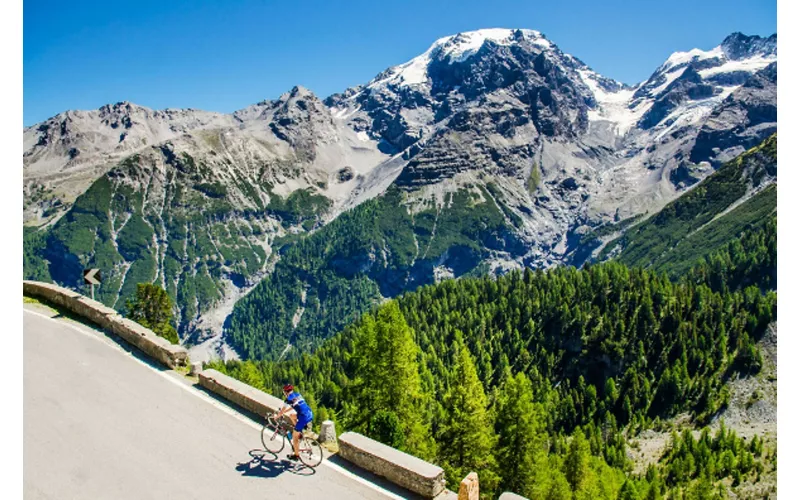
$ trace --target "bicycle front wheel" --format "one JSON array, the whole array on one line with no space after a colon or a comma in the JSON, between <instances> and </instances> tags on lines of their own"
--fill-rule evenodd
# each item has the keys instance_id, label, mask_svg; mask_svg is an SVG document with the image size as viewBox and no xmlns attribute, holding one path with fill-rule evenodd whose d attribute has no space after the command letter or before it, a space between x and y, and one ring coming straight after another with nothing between
<instances>
[{"instance_id":1,"label":"bicycle front wheel","mask_svg":"<svg viewBox=\"0 0 800 500\"><path fill-rule=\"evenodd\" d=\"M301 437L299 445L299 457L302 463L308 467L313 468L319 465L323 458L323 452L321 446L315 439L308 437Z\"/></svg>"},{"instance_id":2,"label":"bicycle front wheel","mask_svg":"<svg viewBox=\"0 0 800 500\"><path fill-rule=\"evenodd\" d=\"M279 431L279 427L269 418L264 425L261 432L261 441L266 450L276 454L283 450L285 443L284 435Z\"/></svg>"}]
</instances>

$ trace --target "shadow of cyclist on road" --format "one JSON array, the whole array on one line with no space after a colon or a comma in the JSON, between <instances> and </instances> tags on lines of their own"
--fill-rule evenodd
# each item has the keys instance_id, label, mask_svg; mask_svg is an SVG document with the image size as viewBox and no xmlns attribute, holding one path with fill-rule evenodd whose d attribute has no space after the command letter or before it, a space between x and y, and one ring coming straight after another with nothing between
<instances>
[{"instance_id":1,"label":"shadow of cyclist on road","mask_svg":"<svg viewBox=\"0 0 800 500\"><path fill-rule=\"evenodd\" d=\"M270 478L276 477L284 472L288 472L296 475L305 476L309 476L315 474L315 469L307 467L302 464L278 457L276 454L262 449L255 449L248 452L252 460L236 464L236 470L242 473L242 476L252 476Z\"/></svg>"}]
</instances>

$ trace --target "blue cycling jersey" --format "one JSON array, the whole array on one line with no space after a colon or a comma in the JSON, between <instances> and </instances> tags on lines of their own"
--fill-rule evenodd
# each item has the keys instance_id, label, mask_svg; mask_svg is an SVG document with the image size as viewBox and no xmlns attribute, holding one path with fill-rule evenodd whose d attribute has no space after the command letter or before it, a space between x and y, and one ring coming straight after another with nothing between
<instances>
[{"instance_id":1,"label":"blue cycling jersey","mask_svg":"<svg viewBox=\"0 0 800 500\"><path fill-rule=\"evenodd\" d=\"M294 409L298 416L300 418L304 420L310 420L313 418L313 414L309 406L304 399L298 392L294 391L287 396L286 401Z\"/></svg>"}]
</instances>

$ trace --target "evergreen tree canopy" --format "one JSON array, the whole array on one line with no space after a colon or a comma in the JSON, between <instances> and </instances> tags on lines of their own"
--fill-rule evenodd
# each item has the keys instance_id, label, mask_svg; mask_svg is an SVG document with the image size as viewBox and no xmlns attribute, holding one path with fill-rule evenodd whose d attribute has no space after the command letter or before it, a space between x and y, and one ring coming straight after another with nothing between
<instances>
[{"instance_id":1,"label":"evergreen tree canopy","mask_svg":"<svg viewBox=\"0 0 800 500\"><path fill-rule=\"evenodd\" d=\"M503 383L498 391L493 410L495 415L495 429L498 440L498 462L503 465L499 468L502 486L512 491L520 492L529 498L543 498L547 493L550 479L546 476L548 440L544 410L541 403L535 403L532 385L529 378L522 373L514 375L507 371Z\"/></svg>"},{"instance_id":2,"label":"evergreen tree canopy","mask_svg":"<svg viewBox=\"0 0 800 500\"><path fill-rule=\"evenodd\" d=\"M165 290L157 285L149 283L138 283L135 299L127 301L128 316L135 321L175 344L179 343L179 337L173 325L174 319L172 302Z\"/></svg>"},{"instance_id":3,"label":"evergreen tree canopy","mask_svg":"<svg viewBox=\"0 0 800 500\"><path fill-rule=\"evenodd\" d=\"M419 350L413 339L413 333L404 318L396 302L392 301L380 309L374 317L366 316L357 330L354 358L355 372L351 401L355 403L348 417L356 428L382 429L384 434L379 437L389 440L405 451L425 457L432 456L433 452L429 426L425 422L424 410L426 399L422 392L418 363Z\"/></svg>"},{"instance_id":4,"label":"evergreen tree canopy","mask_svg":"<svg viewBox=\"0 0 800 500\"><path fill-rule=\"evenodd\" d=\"M473 362L472 355L458 337L454 345L455 357L453 369L448 382L449 386L443 398L443 410L447 417L440 429L438 440L439 456L450 480L452 488L457 489L457 483L471 471L477 471L483 490L492 490L495 484L493 447L494 447L493 430L488 417L486 397Z\"/></svg>"},{"instance_id":5,"label":"evergreen tree canopy","mask_svg":"<svg viewBox=\"0 0 800 500\"><path fill-rule=\"evenodd\" d=\"M722 446L717 454L708 445L682 445L662 460L656 471L644 478L631 476L626 437L680 412L688 412L699 423L706 422L728 403L725 381L738 372L744 376L761 368L757 343L769 323L777 320L776 295L758 276L764 265L722 266L710 273L699 266L686 278L674 283L666 275L609 262L578 270L573 268L512 272L500 277L466 278L427 286L373 309L313 353L280 362L229 362L224 369L249 377L241 365L256 365L268 391L277 391L286 379L302 385L318 410L341 422L340 428L358 431L445 466L451 485L473 468L481 468L482 493L490 496L506 489L534 498L615 498L621 495L652 499L707 492L702 477L713 487L724 477L736 482L755 475L764 457L746 455L760 443ZM730 262L776 262L762 253L776 251L773 244L760 244L751 249L753 259L737 256ZM762 226L742 235L741 241L759 241ZM713 464L692 451L706 446L715 457ZM483 486L494 473L498 478L495 492ZM480 422L495 431L495 437L482 434Z\"/></svg>"}]
</instances>

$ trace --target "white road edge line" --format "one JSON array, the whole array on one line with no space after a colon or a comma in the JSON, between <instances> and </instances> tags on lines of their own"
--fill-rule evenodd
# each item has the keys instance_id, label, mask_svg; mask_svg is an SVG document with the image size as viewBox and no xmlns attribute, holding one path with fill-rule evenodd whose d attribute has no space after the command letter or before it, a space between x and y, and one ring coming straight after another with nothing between
<instances>
[{"instance_id":1,"label":"white road edge line","mask_svg":"<svg viewBox=\"0 0 800 500\"><path fill-rule=\"evenodd\" d=\"M129 357L170 382L185 390L189 393L214 406L220 410L246 424L256 430L260 431L262 427L239 413L221 404L210 397L175 379L167 373L155 369L112 342L105 340L96 333L91 332L65 321L59 321L54 318L23 307L24 312L30 313L72 329L84 335L115 349ZM401 500L405 498L388 491L348 471L340 466L323 459L322 464L341 474L350 478L390 498Z\"/></svg>"}]
</instances>

